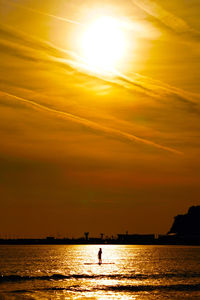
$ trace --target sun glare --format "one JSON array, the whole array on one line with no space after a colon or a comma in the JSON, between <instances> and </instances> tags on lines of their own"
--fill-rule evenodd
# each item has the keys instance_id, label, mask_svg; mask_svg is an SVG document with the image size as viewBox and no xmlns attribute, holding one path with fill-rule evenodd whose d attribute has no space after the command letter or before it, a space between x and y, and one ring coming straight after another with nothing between
<instances>
[{"instance_id":1,"label":"sun glare","mask_svg":"<svg viewBox=\"0 0 200 300\"><path fill-rule=\"evenodd\" d=\"M120 21L112 17L106 16L99 18L95 21L89 25L83 33L81 39L81 50L84 61L92 71L103 73L104 72L113 72L118 66L125 53L125 35L122 27Z\"/></svg>"}]
</instances>

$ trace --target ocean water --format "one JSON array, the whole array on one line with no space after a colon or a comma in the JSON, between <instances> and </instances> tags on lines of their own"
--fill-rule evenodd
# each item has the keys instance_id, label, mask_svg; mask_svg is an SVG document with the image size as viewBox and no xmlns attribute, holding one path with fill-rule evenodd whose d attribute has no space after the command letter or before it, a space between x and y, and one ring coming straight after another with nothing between
<instances>
[{"instance_id":1,"label":"ocean water","mask_svg":"<svg viewBox=\"0 0 200 300\"><path fill-rule=\"evenodd\" d=\"M102 299L136 299L140 300L171 299L200 299L200 247L174 246L157 246L95 245L54 245L14 246L11 245L7 246L0 246L0 299ZM97 264L97 255L99 247L102 247L104 264L100 265ZM85 263L95 263L90 265Z\"/></svg>"}]
</instances>

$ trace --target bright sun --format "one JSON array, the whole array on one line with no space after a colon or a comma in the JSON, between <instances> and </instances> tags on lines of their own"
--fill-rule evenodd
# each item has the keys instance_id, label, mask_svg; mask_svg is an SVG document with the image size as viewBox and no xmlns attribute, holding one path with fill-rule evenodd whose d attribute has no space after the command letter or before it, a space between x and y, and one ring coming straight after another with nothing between
<instances>
[{"instance_id":1,"label":"bright sun","mask_svg":"<svg viewBox=\"0 0 200 300\"><path fill-rule=\"evenodd\" d=\"M104 16L99 18L95 21L89 25L83 33L81 39L81 50L84 61L88 66L92 70L96 72L107 72L114 71L118 66L125 53L125 35L121 23L117 19L108 16Z\"/></svg>"}]
</instances>

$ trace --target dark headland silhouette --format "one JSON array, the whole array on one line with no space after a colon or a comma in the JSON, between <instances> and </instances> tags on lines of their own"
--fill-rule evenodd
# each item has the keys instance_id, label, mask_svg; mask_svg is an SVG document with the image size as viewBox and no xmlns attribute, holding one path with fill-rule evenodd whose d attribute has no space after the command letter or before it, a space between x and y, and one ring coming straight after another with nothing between
<instances>
[{"instance_id":1,"label":"dark headland silhouette","mask_svg":"<svg viewBox=\"0 0 200 300\"><path fill-rule=\"evenodd\" d=\"M62 245L71 244L120 244L161 245L200 245L200 206L193 206L189 208L187 213L183 215L178 215L174 217L174 221L169 231L166 235L144 234L128 234L128 231L124 234L119 234L115 237L111 236L112 237L104 236L102 232L99 237L90 237L88 232L84 232L84 237L78 238L56 238L52 236L47 237L42 239L34 239L4 238L0 239L0 244L8 244L15 245L19 244L23 245L28 244L32 245L37 244L45 244L49 245L54 244Z\"/></svg>"},{"instance_id":2,"label":"dark headland silhouette","mask_svg":"<svg viewBox=\"0 0 200 300\"><path fill-rule=\"evenodd\" d=\"M182 215L178 215L174 218L174 222L169 232L169 234L173 233L179 235L185 235L196 236L200 236L200 206L194 206L190 207L187 213L187 214Z\"/></svg>"}]
</instances>

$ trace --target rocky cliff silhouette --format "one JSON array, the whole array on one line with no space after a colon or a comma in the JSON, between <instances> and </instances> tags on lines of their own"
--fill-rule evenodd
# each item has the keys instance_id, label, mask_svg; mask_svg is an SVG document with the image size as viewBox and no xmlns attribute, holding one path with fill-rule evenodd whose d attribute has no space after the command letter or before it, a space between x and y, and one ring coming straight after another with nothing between
<instances>
[{"instance_id":1,"label":"rocky cliff silhouette","mask_svg":"<svg viewBox=\"0 0 200 300\"><path fill-rule=\"evenodd\" d=\"M175 216L173 225L168 233L174 233L178 235L197 236L197 235L200 236L200 206L193 206L189 208L188 213L183 215L179 215Z\"/></svg>"}]
</instances>

